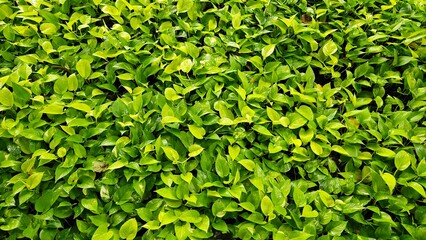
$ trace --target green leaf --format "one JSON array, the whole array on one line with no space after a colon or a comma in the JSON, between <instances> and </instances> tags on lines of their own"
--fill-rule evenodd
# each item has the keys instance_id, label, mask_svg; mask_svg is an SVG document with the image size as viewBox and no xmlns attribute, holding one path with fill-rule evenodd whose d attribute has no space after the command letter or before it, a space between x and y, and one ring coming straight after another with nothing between
<instances>
[{"instance_id":1,"label":"green leaf","mask_svg":"<svg viewBox=\"0 0 426 240\"><path fill-rule=\"evenodd\" d=\"M165 96L167 100L174 101L182 98L183 97L179 96L173 88L166 88L165 91Z\"/></svg>"},{"instance_id":2,"label":"green leaf","mask_svg":"<svg viewBox=\"0 0 426 240\"><path fill-rule=\"evenodd\" d=\"M84 78L85 79L89 78L89 77L91 74L92 70L90 61L86 59L81 59L77 62L76 67L78 72L80 76Z\"/></svg>"},{"instance_id":3,"label":"green leaf","mask_svg":"<svg viewBox=\"0 0 426 240\"><path fill-rule=\"evenodd\" d=\"M120 227L119 233L120 237L124 239L131 240L135 238L137 234L138 230L137 222L135 218L132 218L128 220Z\"/></svg>"},{"instance_id":4,"label":"green leaf","mask_svg":"<svg viewBox=\"0 0 426 240\"><path fill-rule=\"evenodd\" d=\"M259 133L267 136L273 136L271 132L265 127L261 125L255 125L251 128L254 128L252 129Z\"/></svg>"},{"instance_id":5,"label":"green leaf","mask_svg":"<svg viewBox=\"0 0 426 240\"><path fill-rule=\"evenodd\" d=\"M256 211L256 207L250 202L243 202L239 204L241 205L240 206L245 209L251 212L255 212Z\"/></svg>"},{"instance_id":6,"label":"green leaf","mask_svg":"<svg viewBox=\"0 0 426 240\"><path fill-rule=\"evenodd\" d=\"M189 154L188 155L189 157L193 157L197 156L203 152L204 150L204 148L197 144L194 144L190 146L188 150L189 150Z\"/></svg>"},{"instance_id":7,"label":"green leaf","mask_svg":"<svg viewBox=\"0 0 426 240\"><path fill-rule=\"evenodd\" d=\"M301 216L307 218L315 218L319 216L319 214L315 209L314 211L310 205L306 205L303 207L302 214Z\"/></svg>"},{"instance_id":8,"label":"green leaf","mask_svg":"<svg viewBox=\"0 0 426 240\"><path fill-rule=\"evenodd\" d=\"M267 114L267 115L271 121L279 121L281 117L281 115L273 109L269 107L266 108Z\"/></svg>"},{"instance_id":9,"label":"green leaf","mask_svg":"<svg viewBox=\"0 0 426 240\"><path fill-rule=\"evenodd\" d=\"M81 205L85 208L96 214L98 214L98 200L95 198L85 198L81 200Z\"/></svg>"},{"instance_id":10,"label":"green leaf","mask_svg":"<svg viewBox=\"0 0 426 240\"><path fill-rule=\"evenodd\" d=\"M311 108L305 105L303 105L298 108L296 108L296 110L300 115L304 117L308 120L312 121L314 120L314 116L313 112Z\"/></svg>"},{"instance_id":11,"label":"green leaf","mask_svg":"<svg viewBox=\"0 0 426 240\"><path fill-rule=\"evenodd\" d=\"M186 210L179 214L178 218L182 221L192 223L197 223L201 221L202 219L199 212L195 210Z\"/></svg>"},{"instance_id":12,"label":"green leaf","mask_svg":"<svg viewBox=\"0 0 426 240\"><path fill-rule=\"evenodd\" d=\"M314 131L311 129L306 130L302 128L303 129L300 129L299 133L300 141L301 139L304 145L310 143L314 136Z\"/></svg>"},{"instance_id":13,"label":"green leaf","mask_svg":"<svg viewBox=\"0 0 426 240\"><path fill-rule=\"evenodd\" d=\"M103 10L101 11L110 15L115 16L120 15L120 13L117 8L111 5L106 5L100 10Z\"/></svg>"},{"instance_id":14,"label":"green leaf","mask_svg":"<svg viewBox=\"0 0 426 240\"><path fill-rule=\"evenodd\" d=\"M291 129L296 129L301 127L305 125L308 121L306 118L297 113L295 113L289 117L290 123L290 125L288 127Z\"/></svg>"},{"instance_id":15,"label":"green leaf","mask_svg":"<svg viewBox=\"0 0 426 240\"><path fill-rule=\"evenodd\" d=\"M49 54L49 53L56 52L53 47L53 46L50 41L44 41L41 45L44 51Z\"/></svg>"},{"instance_id":16,"label":"green leaf","mask_svg":"<svg viewBox=\"0 0 426 240\"><path fill-rule=\"evenodd\" d=\"M296 205L296 206L300 207L304 207L302 206L306 205L306 199L304 194L299 188L295 187L293 189L293 198Z\"/></svg>"},{"instance_id":17,"label":"green leaf","mask_svg":"<svg viewBox=\"0 0 426 240\"><path fill-rule=\"evenodd\" d=\"M426 198L426 193L423 187L423 186L416 182L410 182L409 181L408 186L412 188L419 193L422 197Z\"/></svg>"},{"instance_id":18,"label":"green leaf","mask_svg":"<svg viewBox=\"0 0 426 240\"><path fill-rule=\"evenodd\" d=\"M42 172L38 172L34 173L27 178L26 183L27 188L31 190L32 189L36 188L39 184L40 185L42 179L44 175L44 173Z\"/></svg>"},{"instance_id":19,"label":"green leaf","mask_svg":"<svg viewBox=\"0 0 426 240\"><path fill-rule=\"evenodd\" d=\"M390 158L392 158L396 155L395 152L389 149L382 147L381 147L377 149L376 152L379 156Z\"/></svg>"},{"instance_id":20,"label":"green leaf","mask_svg":"<svg viewBox=\"0 0 426 240\"><path fill-rule=\"evenodd\" d=\"M199 52L200 52L199 48L193 44L189 42L185 42L186 47L188 51L188 54L193 58L197 58L199 56Z\"/></svg>"},{"instance_id":21,"label":"green leaf","mask_svg":"<svg viewBox=\"0 0 426 240\"><path fill-rule=\"evenodd\" d=\"M390 194L392 194L394 189L396 185L396 180L394 176L388 173L384 173L382 174L381 175L381 176L384 181L389 188L390 192Z\"/></svg>"},{"instance_id":22,"label":"green leaf","mask_svg":"<svg viewBox=\"0 0 426 240\"><path fill-rule=\"evenodd\" d=\"M161 225L167 225L175 222L179 219L178 218L174 213L173 211L169 211L165 213L164 212L160 212L158 216L159 220L161 223Z\"/></svg>"},{"instance_id":23,"label":"green leaf","mask_svg":"<svg viewBox=\"0 0 426 240\"><path fill-rule=\"evenodd\" d=\"M369 70L369 66L368 62L365 63L359 66L355 69L355 73L354 74L356 78L358 78L365 75L368 71Z\"/></svg>"},{"instance_id":24,"label":"green leaf","mask_svg":"<svg viewBox=\"0 0 426 240\"><path fill-rule=\"evenodd\" d=\"M337 45L332 41L334 40L330 40L323 46L322 50L324 54L324 55L329 56L337 52L338 48L337 50Z\"/></svg>"},{"instance_id":25,"label":"green leaf","mask_svg":"<svg viewBox=\"0 0 426 240\"><path fill-rule=\"evenodd\" d=\"M194 225L198 228L207 233L208 231L209 233L210 220L208 216L204 215L202 216L201 217L201 221L195 223Z\"/></svg>"},{"instance_id":26,"label":"green leaf","mask_svg":"<svg viewBox=\"0 0 426 240\"><path fill-rule=\"evenodd\" d=\"M218 122L219 125L223 125L227 126L236 124L234 122L234 121L228 118L221 118Z\"/></svg>"},{"instance_id":27,"label":"green leaf","mask_svg":"<svg viewBox=\"0 0 426 240\"><path fill-rule=\"evenodd\" d=\"M191 9L194 3L193 0L178 0L177 5L177 9L178 13L182 13L186 12Z\"/></svg>"},{"instance_id":28,"label":"green leaf","mask_svg":"<svg viewBox=\"0 0 426 240\"><path fill-rule=\"evenodd\" d=\"M261 207L262 213L266 216L268 216L272 214L274 210L274 206L272 201L269 197L265 195L262 199L261 203Z\"/></svg>"},{"instance_id":29,"label":"green leaf","mask_svg":"<svg viewBox=\"0 0 426 240\"><path fill-rule=\"evenodd\" d=\"M199 127L194 125L188 125L189 130L194 137L198 139L203 139L203 138L206 133L205 129L203 127Z\"/></svg>"},{"instance_id":30,"label":"green leaf","mask_svg":"<svg viewBox=\"0 0 426 240\"><path fill-rule=\"evenodd\" d=\"M9 107L13 106L14 100L14 98L11 91L9 89L5 88L4 88L0 90L0 104L5 105L3 106Z\"/></svg>"},{"instance_id":31,"label":"green leaf","mask_svg":"<svg viewBox=\"0 0 426 240\"><path fill-rule=\"evenodd\" d=\"M316 141L311 141L310 143L310 147L313 152L317 155L321 155L323 152L323 150L322 146L315 142Z\"/></svg>"},{"instance_id":32,"label":"green leaf","mask_svg":"<svg viewBox=\"0 0 426 240\"><path fill-rule=\"evenodd\" d=\"M127 105L120 99L118 99L112 104L111 109L112 112L115 117L120 117L128 115L129 111L129 109ZM87 108L84 109L88 110Z\"/></svg>"},{"instance_id":33,"label":"green leaf","mask_svg":"<svg viewBox=\"0 0 426 240\"><path fill-rule=\"evenodd\" d=\"M160 196L165 198L168 199L175 200L179 200L174 192L172 188L162 188L155 191L160 195Z\"/></svg>"},{"instance_id":34,"label":"green leaf","mask_svg":"<svg viewBox=\"0 0 426 240\"><path fill-rule=\"evenodd\" d=\"M78 88L78 80L76 74L73 74L68 77L68 90L71 91L76 91Z\"/></svg>"},{"instance_id":35,"label":"green leaf","mask_svg":"<svg viewBox=\"0 0 426 240\"><path fill-rule=\"evenodd\" d=\"M73 108L74 108L74 109L88 113L91 111L91 107L88 105L84 103L74 102L71 103L67 106Z\"/></svg>"},{"instance_id":36,"label":"green leaf","mask_svg":"<svg viewBox=\"0 0 426 240\"><path fill-rule=\"evenodd\" d=\"M256 165L254 161L248 159L244 159L237 162L242 165L245 168L250 171L254 171L254 169Z\"/></svg>"},{"instance_id":37,"label":"green leaf","mask_svg":"<svg viewBox=\"0 0 426 240\"><path fill-rule=\"evenodd\" d=\"M31 92L30 92L25 88L16 83L12 82L13 88L13 98L16 102L20 102L22 104L26 104L31 98ZM1 92L0 94L1 96Z\"/></svg>"},{"instance_id":38,"label":"green leaf","mask_svg":"<svg viewBox=\"0 0 426 240\"><path fill-rule=\"evenodd\" d=\"M224 157L220 155L218 155L217 159L216 157L215 168L216 172L218 175L218 176L223 178L229 175L229 171L230 171L228 164L228 163Z\"/></svg>"},{"instance_id":39,"label":"green leaf","mask_svg":"<svg viewBox=\"0 0 426 240\"><path fill-rule=\"evenodd\" d=\"M301 231L293 230L295 231L286 231L285 236L284 234L285 238L283 239L300 240L306 240L312 237L314 235ZM281 239L281 237L280 235L276 235L279 237L276 239ZM278 231L278 233L283 233L280 231ZM273 239L275 240L275 238Z\"/></svg>"},{"instance_id":40,"label":"green leaf","mask_svg":"<svg viewBox=\"0 0 426 240\"><path fill-rule=\"evenodd\" d=\"M264 47L263 47L261 52L263 59L265 59L273 53L275 49L275 44L272 44L268 45Z\"/></svg>"},{"instance_id":41,"label":"green leaf","mask_svg":"<svg viewBox=\"0 0 426 240\"><path fill-rule=\"evenodd\" d=\"M57 31L56 25L51 23L42 23L40 26L40 31L44 34L48 35L52 35L56 33Z\"/></svg>"},{"instance_id":42,"label":"green leaf","mask_svg":"<svg viewBox=\"0 0 426 240\"><path fill-rule=\"evenodd\" d=\"M94 233L91 239L92 240L107 240L111 239L114 235L113 231L110 230L109 231L107 226L101 226L97 228L97 229Z\"/></svg>"},{"instance_id":43,"label":"green leaf","mask_svg":"<svg viewBox=\"0 0 426 240\"><path fill-rule=\"evenodd\" d=\"M322 190L319 190L318 192L321 200L327 208L328 206L329 208L334 206L335 204L334 200L330 194Z\"/></svg>"},{"instance_id":44,"label":"green leaf","mask_svg":"<svg viewBox=\"0 0 426 240\"><path fill-rule=\"evenodd\" d=\"M191 228L190 223L184 223L186 224L180 223L174 224L175 236L178 240L182 240L187 239L187 238L191 233Z\"/></svg>"},{"instance_id":45,"label":"green leaf","mask_svg":"<svg viewBox=\"0 0 426 240\"><path fill-rule=\"evenodd\" d=\"M418 175L418 176L422 176L422 177L426 176L426 162L425 160L421 160L418 165L416 171Z\"/></svg>"},{"instance_id":46,"label":"green leaf","mask_svg":"<svg viewBox=\"0 0 426 240\"><path fill-rule=\"evenodd\" d=\"M305 78L308 83L314 83L315 79L315 77L316 77L314 72L312 68L310 67L312 66L308 66L308 67L305 74Z\"/></svg>"},{"instance_id":47,"label":"green leaf","mask_svg":"<svg viewBox=\"0 0 426 240\"><path fill-rule=\"evenodd\" d=\"M163 150L165 154L168 159L174 162L178 162L178 161L180 157L177 151L171 147L165 146L167 147L162 147Z\"/></svg>"},{"instance_id":48,"label":"green leaf","mask_svg":"<svg viewBox=\"0 0 426 240\"><path fill-rule=\"evenodd\" d=\"M57 199L59 195L54 192L55 191L48 189L50 190L48 190L42 194L42 196L36 200L35 204L35 208L37 212L43 212L43 213L50 209Z\"/></svg>"},{"instance_id":49,"label":"green leaf","mask_svg":"<svg viewBox=\"0 0 426 240\"><path fill-rule=\"evenodd\" d=\"M413 155L403 150L400 150L395 156L394 162L396 167L399 171L403 171L409 167L411 163L411 162L415 162L416 160Z\"/></svg>"},{"instance_id":50,"label":"green leaf","mask_svg":"<svg viewBox=\"0 0 426 240\"><path fill-rule=\"evenodd\" d=\"M16 229L20 226L20 220L16 218L8 218L8 222L6 224L2 224L0 227L0 230L5 231L10 231Z\"/></svg>"},{"instance_id":51,"label":"green leaf","mask_svg":"<svg viewBox=\"0 0 426 240\"><path fill-rule=\"evenodd\" d=\"M229 145L228 148L229 155L233 161L234 160L235 160L239 154L240 152L240 147L237 145L232 145L234 146Z\"/></svg>"},{"instance_id":52,"label":"green leaf","mask_svg":"<svg viewBox=\"0 0 426 240\"><path fill-rule=\"evenodd\" d=\"M161 120L162 124L178 123L183 122L177 118L173 116L163 116Z\"/></svg>"},{"instance_id":53,"label":"green leaf","mask_svg":"<svg viewBox=\"0 0 426 240\"><path fill-rule=\"evenodd\" d=\"M186 73L189 73L192 68L193 64L192 60L190 59L187 59L183 60L180 64L180 70Z\"/></svg>"},{"instance_id":54,"label":"green leaf","mask_svg":"<svg viewBox=\"0 0 426 240\"><path fill-rule=\"evenodd\" d=\"M333 221L327 225L326 230L328 231L329 235L334 236L340 236L345 229L346 229L347 221Z\"/></svg>"},{"instance_id":55,"label":"green leaf","mask_svg":"<svg viewBox=\"0 0 426 240\"><path fill-rule=\"evenodd\" d=\"M64 106L56 104L49 104L44 106L41 112L46 114L59 115L63 114L64 113L63 110Z\"/></svg>"}]
</instances>

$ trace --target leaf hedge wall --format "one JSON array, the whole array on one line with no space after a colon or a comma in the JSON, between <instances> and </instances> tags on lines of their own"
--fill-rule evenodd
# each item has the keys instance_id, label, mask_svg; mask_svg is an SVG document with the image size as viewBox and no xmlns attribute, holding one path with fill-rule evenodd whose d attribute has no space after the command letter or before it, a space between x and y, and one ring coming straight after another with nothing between
<instances>
[{"instance_id":1,"label":"leaf hedge wall","mask_svg":"<svg viewBox=\"0 0 426 240\"><path fill-rule=\"evenodd\" d=\"M0 239L91 239L98 240L121 239L277 239L426 239L426 80L426 2L420 0L157 0L0 0Z\"/></svg>"}]
</instances>

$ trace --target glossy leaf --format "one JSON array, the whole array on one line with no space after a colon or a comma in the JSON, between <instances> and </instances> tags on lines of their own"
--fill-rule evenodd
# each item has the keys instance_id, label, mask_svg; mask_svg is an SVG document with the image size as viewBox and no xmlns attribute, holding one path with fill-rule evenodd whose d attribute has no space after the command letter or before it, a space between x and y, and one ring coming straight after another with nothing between
<instances>
[{"instance_id":1,"label":"glossy leaf","mask_svg":"<svg viewBox=\"0 0 426 240\"><path fill-rule=\"evenodd\" d=\"M396 185L396 180L394 176L388 173L384 173L382 174L381 175L381 176L385 182L386 184L389 188L391 195Z\"/></svg>"},{"instance_id":2,"label":"glossy leaf","mask_svg":"<svg viewBox=\"0 0 426 240\"><path fill-rule=\"evenodd\" d=\"M77 63L76 67L78 72L80 76L86 79L90 76L92 71L91 66L91 64L89 60L84 59L80 59Z\"/></svg>"},{"instance_id":3,"label":"glossy leaf","mask_svg":"<svg viewBox=\"0 0 426 240\"><path fill-rule=\"evenodd\" d=\"M40 184L44 174L43 172L36 172L38 173L34 173L27 178L26 183L28 189L30 189L30 190L35 188Z\"/></svg>"},{"instance_id":4,"label":"glossy leaf","mask_svg":"<svg viewBox=\"0 0 426 240\"><path fill-rule=\"evenodd\" d=\"M121 238L130 240L135 238L137 234L138 229L137 224L137 222L135 218L133 218L128 220L120 227L119 234Z\"/></svg>"},{"instance_id":5,"label":"glossy leaf","mask_svg":"<svg viewBox=\"0 0 426 240\"><path fill-rule=\"evenodd\" d=\"M406 169L410 166L411 162L415 161L415 158L409 153L403 150L400 150L395 156L395 160L394 158L396 168L400 171L404 171Z\"/></svg>"}]
</instances>

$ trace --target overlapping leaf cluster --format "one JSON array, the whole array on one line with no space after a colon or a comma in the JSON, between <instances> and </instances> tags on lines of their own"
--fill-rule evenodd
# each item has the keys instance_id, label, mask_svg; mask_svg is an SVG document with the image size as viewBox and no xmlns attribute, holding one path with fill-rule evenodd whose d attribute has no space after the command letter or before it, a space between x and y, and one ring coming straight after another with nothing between
<instances>
[{"instance_id":1,"label":"overlapping leaf cluster","mask_svg":"<svg viewBox=\"0 0 426 240\"><path fill-rule=\"evenodd\" d=\"M426 55L426 10L424 1L347 0L301 1L287 0L237 1L157 0L89 0L0 0L0 238L61 239L207 239L424 239L426 232L425 188L426 184L426 85L424 80Z\"/></svg>"}]
</instances>

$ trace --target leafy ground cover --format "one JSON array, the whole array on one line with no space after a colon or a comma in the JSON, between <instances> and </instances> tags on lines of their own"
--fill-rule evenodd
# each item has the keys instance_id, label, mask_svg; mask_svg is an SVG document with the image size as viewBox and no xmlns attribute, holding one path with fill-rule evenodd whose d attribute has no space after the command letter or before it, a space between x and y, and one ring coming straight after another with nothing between
<instances>
[{"instance_id":1,"label":"leafy ground cover","mask_svg":"<svg viewBox=\"0 0 426 240\"><path fill-rule=\"evenodd\" d=\"M179 239L403 239L426 239L426 118L426 85L424 80L426 56L426 2L419 0L325 0L321 1L269 0L254 1L140 0L0 0L0 239Z\"/></svg>"}]
</instances>

